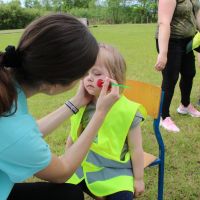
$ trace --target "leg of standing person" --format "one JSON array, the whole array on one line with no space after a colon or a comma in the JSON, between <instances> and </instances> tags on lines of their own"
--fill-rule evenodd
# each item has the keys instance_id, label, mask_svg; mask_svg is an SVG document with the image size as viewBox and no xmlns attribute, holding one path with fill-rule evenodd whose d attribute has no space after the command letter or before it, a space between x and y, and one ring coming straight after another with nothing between
<instances>
[{"instance_id":1,"label":"leg of standing person","mask_svg":"<svg viewBox=\"0 0 200 200\"><path fill-rule=\"evenodd\" d=\"M169 40L168 53L168 58L166 66L162 72L163 81L162 82L162 89L164 92L164 97L162 111L162 117L161 126L165 128L166 130L174 132L179 132L180 130L179 129L172 120L170 116L170 112L169 111L173 95L174 95L174 91L176 84L178 80L180 70L182 62L182 54L183 54L181 46L181 40L175 39L171 39ZM158 45L158 40L157 43L157 49L159 52Z\"/></svg>"},{"instance_id":2,"label":"leg of standing person","mask_svg":"<svg viewBox=\"0 0 200 200\"><path fill-rule=\"evenodd\" d=\"M179 84L181 92L181 102L184 107L187 107L190 103L190 96L192 88L193 83L193 79L196 73L195 66L195 59L193 51L192 51L189 53L184 55L183 59L183 63L180 71L181 75L180 84Z\"/></svg>"},{"instance_id":3,"label":"leg of standing person","mask_svg":"<svg viewBox=\"0 0 200 200\"><path fill-rule=\"evenodd\" d=\"M83 193L79 187L71 184L64 184L66 183L60 184L44 182L37 182L35 183L19 183L15 184L8 198L8 200L35 200L39 199L46 200L84 200L84 196Z\"/></svg>"},{"instance_id":4,"label":"leg of standing person","mask_svg":"<svg viewBox=\"0 0 200 200\"><path fill-rule=\"evenodd\" d=\"M183 59L183 63L181 67L180 73L181 73L180 87L181 93L181 104L177 110L178 113L183 114L188 114L192 116L193 117L200 117L200 112L196 109L194 107L190 102L190 96L192 88L193 83L193 79L196 73L195 64L195 59L193 51L189 53L184 55Z\"/></svg>"},{"instance_id":5,"label":"leg of standing person","mask_svg":"<svg viewBox=\"0 0 200 200\"><path fill-rule=\"evenodd\" d=\"M162 88L165 93L163 104L162 114L162 118L165 119L166 117L170 117L170 111L169 111L173 95L174 95L174 91L176 84L178 80L181 64L181 57L180 52L173 51L173 47L175 50L177 44L174 44L174 47L173 46L173 44L169 45L168 60L165 68L162 72L162 78L163 76L162 84Z\"/></svg>"}]
</instances>

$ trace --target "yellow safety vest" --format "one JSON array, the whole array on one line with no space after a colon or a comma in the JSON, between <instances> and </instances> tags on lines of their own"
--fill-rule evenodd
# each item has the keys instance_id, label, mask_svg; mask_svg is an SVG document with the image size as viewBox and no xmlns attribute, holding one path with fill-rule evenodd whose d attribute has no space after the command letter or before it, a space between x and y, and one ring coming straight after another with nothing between
<instances>
[{"instance_id":1,"label":"yellow safety vest","mask_svg":"<svg viewBox=\"0 0 200 200\"><path fill-rule=\"evenodd\" d=\"M98 136L97 140L93 141L90 149L86 157L80 166L72 177L67 181L68 183L77 184L81 182L84 178L90 192L97 196L105 196L121 191L133 191L133 173L132 169L130 153L128 151L122 161L120 157L131 125L134 119L136 112L139 111L146 118L146 112L144 108L139 104L128 100L125 96L121 96L119 100L114 104L104 120L104 122L98 132ZM79 129L81 121L85 109L85 108L80 109L78 113L71 118L71 131L70 135L74 143L76 141L79 135Z\"/></svg>"}]
</instances>

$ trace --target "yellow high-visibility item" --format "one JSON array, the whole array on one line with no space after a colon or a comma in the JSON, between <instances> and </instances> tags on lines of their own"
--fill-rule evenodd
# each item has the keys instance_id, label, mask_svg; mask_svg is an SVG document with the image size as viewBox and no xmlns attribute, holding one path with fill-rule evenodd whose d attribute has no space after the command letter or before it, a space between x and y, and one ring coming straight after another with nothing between
<instances>
[{"instance_id":1,"label":"yellow high-visibility item","mask_svg":"<svg viewBox=\"0 0 200 200\"><path fill-rule=\"evenodd\" d=\"M85 159L79 168L73 176L69 179L68 183L78 184L82 180L84 179L90 192L97 196L106 196L124 190L133 192L134 184L133 173L130 154L128 151L125 155L121 158L122 151L126 143L127 136L129 132L130 127L134 119L136 112L140 112L145 119L147 113L143 106L137 103L128 100L125 96L121 96L119 100L114 104L109 112L106 117L104 122L98 132L98 136L97 140L93 141L90 149ZM71 133L70 135L74 143L76 141L79 135L79 129L81 121L85 108L81 108L76 115L72 116L71 121Z\"/></svg>"}]
</instances>

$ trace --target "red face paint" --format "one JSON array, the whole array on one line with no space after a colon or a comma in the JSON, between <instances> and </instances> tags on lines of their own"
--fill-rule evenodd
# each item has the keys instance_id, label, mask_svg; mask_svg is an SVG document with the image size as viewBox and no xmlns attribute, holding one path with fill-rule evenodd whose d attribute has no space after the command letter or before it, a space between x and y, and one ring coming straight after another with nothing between
<instances>
[{"instance_id":1,"label":"red face paint","mask_svg":"<svg viewBox=\"0 0 200 200\"><path fill-rule=\"evenodd\" d=\"M104 81L102 79L98 79L97 84L98 87L100 88L104 87L103 86ZM110 84L108 88L108 90L110 90L112 86L111 85L111 81Z\"/></svg>"},{"instance_id":2,"label":"red face paint","mask_svg":"<svg viewBox=\"0 0 200 200\"><path fill-rule=\"evenodd\" d=\"M98 87L101 88L103 87L103 80L102 79L98 79L97 84Z\"/></svg>"}]
</instances>

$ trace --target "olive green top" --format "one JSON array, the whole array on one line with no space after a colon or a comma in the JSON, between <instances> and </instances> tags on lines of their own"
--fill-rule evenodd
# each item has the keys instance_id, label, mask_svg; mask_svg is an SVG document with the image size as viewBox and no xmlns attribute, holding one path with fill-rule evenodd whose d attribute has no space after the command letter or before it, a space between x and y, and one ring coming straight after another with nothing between
<instances>
[{"instance_id":1,"label":"olive green top","mask_svg":"<svg viewBox=\"0 0 200 200\"><path fill-rule=\"evenodd\" d=\"M170 38L174 38L179 39L186 38L194 36L197 30L197 26L195 17L197 13L200 8L200 4L199 0L176 0L176 6L171 23L171 29ZM158 28L157 26L156 38L158 38Z\"/></svg>"}]
</instances>

